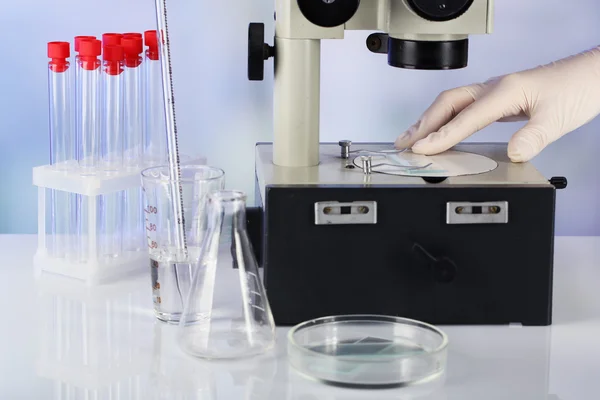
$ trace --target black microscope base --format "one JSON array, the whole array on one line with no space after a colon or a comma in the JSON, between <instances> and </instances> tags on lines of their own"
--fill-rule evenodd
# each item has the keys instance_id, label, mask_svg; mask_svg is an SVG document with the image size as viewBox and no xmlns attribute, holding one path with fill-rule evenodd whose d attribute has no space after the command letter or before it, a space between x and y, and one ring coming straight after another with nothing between
<instances>
[{"instance_id":1,"label":"black microscope base","mask_svg":"<svg viewBox=\"0 0 600 400\"><path fill-rule=\"evenodd\" d=\"M266 186L260 214L254 216L253 237L264 272L264 279L270 304L277 326L288 326L319 317L346 314L378 314L398 316L441 325L491 325L518 323L525 325L548 325L552 323L552 307L555 189L551 186L447 186L397 187L295 186ZM315 225L315 203L323 201L377 201L377 223L369 225ZM447 224L447 202L473 202L504 201L509 203L508 222L495 224Z\"/></svg>"}]
</instances>

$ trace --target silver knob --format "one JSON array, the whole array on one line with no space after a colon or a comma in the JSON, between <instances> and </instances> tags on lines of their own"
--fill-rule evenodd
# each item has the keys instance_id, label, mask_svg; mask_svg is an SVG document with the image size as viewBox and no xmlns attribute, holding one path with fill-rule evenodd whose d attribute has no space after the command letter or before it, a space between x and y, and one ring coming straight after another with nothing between
<instances>
[{"instance_id":1,"label":"silver knob","mask_svg":"<svg viewBox=\"0 0 600 400\"><path fill-rule=\"evenodd\" d=\"M361 156L362 167L364 174L372 174L372 157L367 155L362 155L364 156Z\"/></svg>"},{"instance_id":2,"label":"silver knob","mask_svg":"<svg viewBox=\"0 0 600 400\"><path fill-rule=\"evenodd\" d=\"M352 143L350 140L341 140L340 142L339 140L339 145L341 148L341 157L344 159L348 159L349 157L350 147Z\"/></svg>"}]
</instances>

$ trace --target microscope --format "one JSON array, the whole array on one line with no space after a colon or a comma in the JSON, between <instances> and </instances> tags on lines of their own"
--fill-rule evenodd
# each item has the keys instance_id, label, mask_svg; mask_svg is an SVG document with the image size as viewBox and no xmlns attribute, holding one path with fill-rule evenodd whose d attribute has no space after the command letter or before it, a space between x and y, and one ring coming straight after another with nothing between
<instances>
[{"instance_id":1,"label":"microscope","mask_svg":"<svg viewBox=\"0 0 600 400\"><path fill-rule=\"evenodd\" d=\"M391 143L353 143L340 136L339 143L320 143L320 68L321 40L343 38L346 30L368 30L365 48L402 73L420 73L424 70L452 70L468 66L469 35L492 33L494 0L275 0L275 32L273 46L265 42L264 24L250 23L248 35L248 78L252 81L264 80L264 63L274 58L274 142L256 144L256 197L259 231L252 239L263 269L265 284L276 323L285 326L320 317L349 314L379 314L403 317L435 324L498 324L551 325L555 204L556 190L566 187L565 177L546 178L529 163L510 163L503 143L463 143L438 156L417 156L408 149L396 150Z\"/></svg>"}]
</instances>

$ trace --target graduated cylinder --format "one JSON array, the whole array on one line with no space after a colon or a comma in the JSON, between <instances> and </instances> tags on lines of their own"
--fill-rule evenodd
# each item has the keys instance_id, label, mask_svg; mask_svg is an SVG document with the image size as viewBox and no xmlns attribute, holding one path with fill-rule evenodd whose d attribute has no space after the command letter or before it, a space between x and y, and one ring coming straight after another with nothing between
<instances>
[{"instance_id":1,"label":"graduated cylinder","mask_svg":"<svg viewBox=\"0 0 600 400\"><path fill-rule=\"evenodd\" d=\"M274 163L279 166L294 167L316 166L319 162L320 59L320 40L307 39L287 39L276 37L275 42L276 51L275 64L274 95Z\"/></svg>"}]
</instances>

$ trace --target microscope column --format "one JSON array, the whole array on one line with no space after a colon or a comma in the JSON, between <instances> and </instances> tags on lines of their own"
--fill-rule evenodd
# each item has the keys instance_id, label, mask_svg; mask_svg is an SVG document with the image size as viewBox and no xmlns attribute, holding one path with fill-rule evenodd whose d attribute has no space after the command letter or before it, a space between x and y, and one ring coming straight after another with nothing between
<instances>
[{"instance_id":1,"label":"microscope column","mask_svg":"<svg viewBox=\"0 0 600 400\"><path fill-rule=\"evenodd\" d=\"M319 165L319 122L320 100L320 39L288 39L276 37L275 42L276 54L275 58L274 103L274 164L287 167L303 167Z\"/></svg>"}]
</instances>

